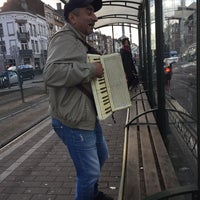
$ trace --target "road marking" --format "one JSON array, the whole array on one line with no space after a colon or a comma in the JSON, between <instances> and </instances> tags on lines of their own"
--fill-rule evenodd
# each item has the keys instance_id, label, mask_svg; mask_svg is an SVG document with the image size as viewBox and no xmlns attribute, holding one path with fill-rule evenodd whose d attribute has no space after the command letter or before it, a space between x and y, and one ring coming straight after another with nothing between
<instances>
[{"instance_id":1,"label":"road marking","mask_svg":"<svg viewBox=\"0 0 200 200\"><path fill-rule=\"evenodd\" d=\"M54 134L54 132L52 129L44 138L37 143L29 150L25 153L18 159L8 168L0 175L0 183L8 176L18 167L35 151L45 142Z\"/></svg>"}]
</instances>

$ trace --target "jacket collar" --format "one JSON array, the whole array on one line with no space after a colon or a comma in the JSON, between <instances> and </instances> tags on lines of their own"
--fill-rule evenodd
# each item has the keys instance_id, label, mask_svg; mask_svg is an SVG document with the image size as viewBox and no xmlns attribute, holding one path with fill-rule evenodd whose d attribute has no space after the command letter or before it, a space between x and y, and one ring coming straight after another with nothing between
<instances>
[{"instance_id":1,"label":"jacket collar","mask_svg":"<svg viewBox=\"0 0 200 200\"><path fill-rule=\"evenodd\" d=\"M70 30L74 33L76 37L86 42L86 36L82 33L76 30L70 23L66 22L66 23L63 28L63 30Z\"/></svg>"}]
</instances>

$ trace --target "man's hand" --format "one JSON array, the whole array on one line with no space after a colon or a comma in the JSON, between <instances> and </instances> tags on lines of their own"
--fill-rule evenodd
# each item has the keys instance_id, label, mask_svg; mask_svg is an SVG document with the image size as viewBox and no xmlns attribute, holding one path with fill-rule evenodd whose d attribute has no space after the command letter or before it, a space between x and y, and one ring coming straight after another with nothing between
<instances>
[{"instance_id":1,"label":"man's hand","mask_svg":"<svg viewBox=\"0 0 200 200\"><path fill-rule=\"evenodd\" d=\"M96 67L96 77L101 78L103 76L104 72L104 71L103 67L101 63L94 63Z\"/></svg>"}]
</instances>

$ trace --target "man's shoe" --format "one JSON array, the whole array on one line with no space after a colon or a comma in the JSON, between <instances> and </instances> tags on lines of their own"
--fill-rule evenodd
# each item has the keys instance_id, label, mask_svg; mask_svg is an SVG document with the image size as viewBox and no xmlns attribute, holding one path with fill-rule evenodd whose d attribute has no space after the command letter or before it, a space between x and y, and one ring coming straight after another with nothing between
<instances>
[{"instance_id":1,"label":"man's shoe","mask_svg":"<svg viewBox=\"0 0 200 200\"><path fill-rule=\"evenodd\" d=\"M94 200L115 200L113 198L107 195L102 192L99 192L97 196L97 197L94 198Z\"/></svg>"}]
</instances>

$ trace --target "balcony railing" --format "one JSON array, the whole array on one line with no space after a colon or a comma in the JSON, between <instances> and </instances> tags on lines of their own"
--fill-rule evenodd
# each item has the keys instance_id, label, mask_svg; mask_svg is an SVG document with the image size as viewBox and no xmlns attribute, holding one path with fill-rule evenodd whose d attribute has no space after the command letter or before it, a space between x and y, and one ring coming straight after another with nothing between
<instances>
[{"instance_id":1,"label":"balcony railing","mask_svg":"<svg viewBox=\"0 0 200 200\"><path fill-rule=\"evenodd\" d=\"M22 41L26 42L30 40L30 36L29 32L25 32L21 33L22 32L17 32L18 38L21 42Z\"/></svg>"},{"instance_id":2,"label":"balcony railing","mask_svg":"<svg viewBox=\"0 0 200 200\"><path fill-rule=\"evenodd\" d=\"M19 55L22 56L32 56L33 51L31 50L19 50Z\"/></svg>"},{"instance_id":3,"label":"balcony railing","mask_svg":"<svg viewBox=\"0 0 200 200\"><path fill-rule=\"evenodd\" d=\"M47 50L41 50L41 55L47 56Z\"/></svg>"}]
</instances>

